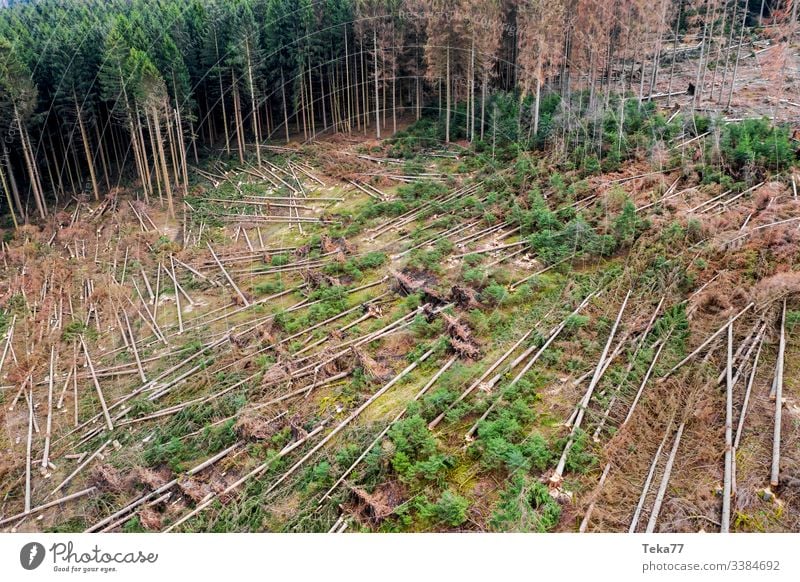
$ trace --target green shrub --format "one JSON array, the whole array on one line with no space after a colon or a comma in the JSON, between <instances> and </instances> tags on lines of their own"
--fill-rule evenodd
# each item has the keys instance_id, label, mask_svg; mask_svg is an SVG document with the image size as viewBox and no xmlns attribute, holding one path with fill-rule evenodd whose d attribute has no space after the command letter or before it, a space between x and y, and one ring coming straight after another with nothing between
<instances>
[{"instance_id":1,"label":"green shrub","mask_svg":"<svg viewBox=\"0 0 800 582\"><path fill-rule=\"evenodd\" d=\"M425 511L426 516L443 525L454 527L459 526L465 522L467 518L467 510L469 506L469 501L450 490L446 490L441 496L436 503L429 506Z\"/></svg>"},{"instance_id":2,"label":"green shrub","mask_svg":"<svg viewBox=\"0 0 800 582\"><path fill-rule=\"evenodd\" d=\"M483 290L480 297L485 301L493 305L499 305L504 302L508 295L507 290L502 286L496 283L492 283Z\"/></svg>"},{"instance_id":3,"label":"green shrub","mask_svg":"<svg viewBox=\"0 0 800 582\"><path fill-rule=\"evenodd\" d=\"M270 264L275 267L287 265L290 262L290 258L288 254L282 253L284 254L276 254L272 256L270 260Z\"/></svg>"},{"instance_id":4,"label":"green shrub","mask_svg":"<svg viewBox=\"0 0 800 582\"><path fill-rule=\"evenodd\" d=\"M597 464L597 457L590 449L590 443L587 435L584 431L579 430L568 453L565 466L567 471L582 474L586 473Z\"/></svg>"},{"instance_id":5,"label":"green shrub","mask_svg":"<svg viewBox=\"0 0 800 582\"><path fill-rule=\"evenodd\" d=\"M622 247L630 246L634 241L644 227L645 223L637 214L635 205L630 198L626 198L623 204L621 212L615 219L613 225L613 230L616 237L617 244Z\"/></svg>"},{"instance_id":6,"label":"green shrub","mask_svg":"<svg viewBox=\"0 0 800 582\"><path fill-rule=\"evenodd\" d=\"M800 325L800 310L787 310L786 315L786 326L790 332L794 332Z\"/></svg>"},{"instance_id":7,"label":"green shrub","mask_svg":"<svg viewBox=\"0 0 800 582\"><path fill-rule=\"evenodd\" d=\"M90 339L96 339L97 333L95 328L89 327L81 321L77 320L74 320L64 326L62 333L62 341L66 342L70 342L78 339L79 336L83 335Z\"/></svg>"},{"instance_id":8,"label":"green shrub","mask_svg":"<svg viewBox=\"0 0 800 582\"><path fill-rule=\"evenodd\" d=\"M790 139L788 128L774 125L767 119L748 119L739 122L726 124L721 127L720 145L722 160L732 175L739 178L748 178L752 173L762 177L765 171L776 172L783 171L791 165L794 154Z\"/></svg>"},{"instance_id":9,"label":"green shrub","mask_svg":"<svg viewBox=\"0 0 800 582\"><path fill-rule=\"evenodd\" d=\"M477 268L469 268L465 269L462 275L462 279L467 283L471 285L479 287L482 286L486 279L486 274L484 270Z\"/></svg>"},{"instance_id":10,"label":"green shrub","mask_svg":"<svg viewBox=\"0 0 800 582\"><path fill-rule=\"evenodd\" d=\"M558 503L550 494L547 486L537 481L531 481L522 474L515 474L511 479L507 488L500 493L500 499L493 513L489 523L490 527L496 531L535 532L545 532L552 531L558 524L561 514L561 507Z\"/></svg>"},{"instance_id":11,"label":"green shrub","mask_svg":"<svg viewBox=\"0 0 800 582\"><path fill-rule=\"evenodd\" d=\"M442 483L447 472L453 465L453 458L438 452L438 445L428 429L426 421L420 416L415 414L396 423L389 432L389 437L395 448L391 463L393 468L403 482L413 484L422 481Z\"/></svg>"},{"instance_id":12,"label":"green shrub","mask_svg":"<svg viewBox=\"0 0 800 582\"><path fill-rule=\"evenodd\" d=\"M254 285L254 292L260 295L273 295L277 293L281 292L285 289L283 281L280 280L272 282L265 282Z\"/></svg>"}]
</instances>

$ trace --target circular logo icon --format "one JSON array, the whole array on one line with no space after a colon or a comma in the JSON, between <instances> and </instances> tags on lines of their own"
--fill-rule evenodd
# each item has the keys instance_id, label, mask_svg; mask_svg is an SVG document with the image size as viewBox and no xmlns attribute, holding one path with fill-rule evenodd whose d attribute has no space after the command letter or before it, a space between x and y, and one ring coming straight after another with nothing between
<instances>
[{"instance_id":1,"label":"circular logo icon","mask_svg":"<svg viewBox=\"0 0 800 582\"><path fill-rule=\"evenodd\" d=\"M20 562L23 568L27 570L33 570L41 565L45 557L45 549L43 545L37 542L30 542L23 546L20 552Z\"/></svg>"}]
</instances>

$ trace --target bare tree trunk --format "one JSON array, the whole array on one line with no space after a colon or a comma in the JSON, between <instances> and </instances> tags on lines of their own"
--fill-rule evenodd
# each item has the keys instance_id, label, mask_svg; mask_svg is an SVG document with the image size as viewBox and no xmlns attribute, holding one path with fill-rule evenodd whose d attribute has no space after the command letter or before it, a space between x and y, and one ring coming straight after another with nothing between
<instances>
[{"instance_id":1,"label":"bare tree trunk","mask_svg":"<svg viewBox=\"0 0 800 582\"><path fill-rule=\"evenodd\" d=\"M475 120L475 55L474 36L473 38L471 47L470 76L470 92L469 96L470 100L470 112L469 110L470 125L468 129L469 138L470 142L474 142Z\"/></svg>"},{"instance_id":2,"label":"bare tree trunk","mask_svg":"<svg viewBox=\"0 0 800 582\"><path fill-rule=\"evenodd\" d=\"M161 167L167 198L169 216L174 219L175 217L172 190L168 173L165 154L163 146L160 124L157 108L153 106L153 123L156 135L156 140Z\"/></svg>"},{"instance_id":3,"label":"bare tree trunk","mask_svg":"<svg viewBox=\"0 0 800 582\"><path fill-rule=\"evenodd\" d=\"M169 144L169 151L173 176L172 181L176 188L180 188L181 181L179 175L179 157L176 151L176 140L172 121L172 116L170 112L170 106L167 98L165 98L163 104L165 114L164 118L166 127L166 138Z\"/></svg>"},{"instance_id":4,"label":"bare tree trunk","mask_svg":"<svg viewBox=\"0 0 800 582\"><path fill-rule=\"evenodd\" d=\"M646 533L653 533L656 525L663 499L667 489L669 480L674 462L680 443L685 425L685 422L682 422L678 429L671 452L666 464L664 472L649 520L646 529Z\"/></svg>"},{"instance_id":5,"label":"bare tree trunk","mask_svg":"<svg viewBox=\"0 0 800 582\"><path fill-rule=\"evenodd\" d=\"M695 109L702 98L702 82L704 71L704 59L706 52L706 44L709 33L709 18L706 18L703 28L700 47L700 53L695 81L695 91L692 100L692 108Z\"/></svg>"},{"instance_id":6,"label":"bare tree trunk","mask_svg":"<svg viewBox=\"0 0 800 582\"><path fill-rule=\"evenodd\" d=\"M540 116L540 109L541 87L541 79L540 77L541 71L537 74L536 83L536 91L535 98L534 115L533 130L533 134L534 140L538 136L538 132Z\"/></svg>"},{"instance_id":7,"label":"bare tree trunk","mask_svg":"<svg viewBox=\"0 0 800 582\"><path fill-rule=\"evenodd\" d=\"M446 118L445 122L446 134L446 142L450 143L450 118L451 96L450 62L450 50L449 41L448 39L446 68Z\"/></svg>"},{"instance_id":8,"label":"bare tree trunk","mask_svg":"<svg viewBox=\"0 0 800 582\"><path fill-rule=\"evenodd\" d=\"M32 389L27 397L29 408L28 427L27 434L26 457L25 490L25 494L24 509L25 513L30 512L31 508L31 450L32 440L33 418L33 412Z\"/></svg>"},{"instance_id":9,"label":"bare tree trunk","mask_svg":"<svg viewBox=\"0 0 800 582\"><path fill-rule=\"evenodd\" d=\"M392 112L393 134L397 133L397 111L396 96L397 74L397 61L396 54L394 54L392 62Z\"/></svg>"},{"instance_id":10,"label":"bare tree trunk","mask_svg":"<svg viewBox=\"0 0 800 582\"><path fill-rule=\"evenodd\" d=\"M367 78L366 66L365 61L364 46L363 42L359 42L359 51L361 64L360 68L361 74L361 96L363 107L363 117L364 135L366 135L369 121L368 107Z\"/></svg>"},{"instance_id":11,"label":"bare tree trunk","mask_svg":"<svg viewBox=\"0 0 800 582\"><path fill-rule=\"evenodd\" d=\"M77 119L81 135L84 152L89 171L95 200L99 201L100 198L94 166L90 148L88 138L83 121L81 108L79 107L76 95L73 93L74 100L76 109Z\"/></svg>"},{"instance_id":12,"label":"bare tree trunk","mask_svg":"<svg viewBox=\"0 0 800 582\"><path fill-rule=\"evenodd\" d=\"M671 96L674 73L675 68L676 54L678 43L678 36L681 13L683 8L683 0L680 0L676 17L676 22L674 32L673 52L670 66L670 70L667 93L667 107L670 107L671 103Z\"/></svg>"},{"instance_id":13,"label":"bare tree trunk","mask_svg":"<svg viewBox=\"0 0 800 582\"><path fill-rule=\"evenodd\" d=\"M260 151L261 143L259 127L257 116L257 103L253 80L251 52L249 44L249 39L245 39L247 62L248 81L251 103L253 129L256 148L257 163L260 168L261 164L261 156Z\"/></svg>"},{"instance_id":14,"label":"bare tree trunk","mask_svg":"<svg viewBox=\"0 0 800 582\"><path fill-rule=\"evenodd\" d=\"M146 148L146 142L144 138L143 129L139 112L137 107L135 111L136 127L138 134L139 142L141 153L141 159L143 175L143 178L147 184L147 188L151 195L154 191L152 181ZM159 185L158 190L159 198L161 195L161 191ZM151 138L151 145L152 143L152 136Z\"/></svg>"},{"instance_id":15,"label":"bare tree trunk","mask_svg":"<svg viewBox=\"0 0 800 582\"><path fill-rule=\"evenodd\" d=\"M147 122L151 148L151 152L153 157L153 170L155 175L160 204L163 208L163 192L162 183L163 181L161 167L159 163L158 151L159 150L156 144L155 132L152 126L153 124L146 110L145 112L145 118Z\"/></svg>"},{"instance_id":16,"label":"bare tree trunk","mask_svg":"<svg viewBox=\"0 0 800 582\"><path fill-rule=\"evenodd\" d=\"M309 119L311 130L312 139L316 138L315 112L314 105L312 70L310 56L309 54L308 61L308 97Z\"/></svg>"},{"instance_id":17,"label":"bare tree trunk","mask_svg":"<svg viewBox=\"0 0 800 582\"><path fill-rule=\"evenodd\" d=\"M228 125L228 118L226 110L224 91L221 72L220 70L219 78L220 100L222 107L222 118L225 140L225 149L228 156L230 155L230 139ZM217 63L221 63L221 58L219 52L218 42L216 28L214 31L214 40L217 59Z\"/></svg>"},{"instance_id":18,"label":"bare tree trunk","mask_svg":"<svg viewBox=\"0 0 800 582\"><path fill-rule=\"evenodd\" d=\"M287 102L286 99L285 84L283 71L281 68L281 89L284 120L286 143L290 141L288 125L289 125L288 118Z\"/></svg>"},{"instance_id":19,"label":"bare tree trunk","mask_svg":"<svg viewBox=\"0 0 800 582\"><path fill-rule=\"evenodd\" d=\"M107 158L103 144L102 134L100 133L98 124L96 122L94 126L95 130L95 136L102 168L107 190L111 190L111 185L109 177Z\"/></svg>"},{"instance_id":20,"label":"bare tree trunk","mask_svg":"<svg viewBox=\"0 0 800 582\"><path fill-rule=\"evenodd\" d=\"M346 100L347 130L349 134L352 130L353 108L352 91L350 73L350 60L348 40L347 24L343 25L345 52L345 72L346 94Z\"/></svg>"},{"instance_id":21,"label":"bare tree trunk","mask_svg":"<svg viewBox=\"0 0 800 582\"><path fill-rule=\"evenodd\" d=\"M422 96L421 79L419 67L419 62L418 55L415 54L415 77L416 99L416 120L420 120L421 118L422 103L421 102Z\"/></svg>"},{"instance_id":22,"label":"bare tree trunk","mask_svg":"<svg viewBox=\"0 0 800 582\"><path fill-rule=\"evenodd\" d=\"M133 125L132 120L129 123L129 128L131 140L131 148L134 154L134 160L139 177L142 184L142 188L146 203L149 203L148 184L145 175L145 164L142 158L142 153L139 147L136 130Z\"/></svg>"},{"instance_id":23,"label":"bare tree trunk","mask_svg":"<svg viewBox=\"0 0 800 582\"><path fill-rule=\"evenodd\" d=\"M744 37L745 25L747 14L746 6L743 10L739 40L736 50L736 57L733 71L731 81L727 104L726 108L730 108L735 85L739 62L740 58L740 54Z\"/></svg>"},{"instance_id":24,"label":"bare tree trunk","mask_svg":"<svg viewBox=\"0 0 800 582\"><path fill-rule=\"evenodd\" d=\"M11 164L8 155L7 149L3 146L2 159L0 162L0 166L5 165L8 175L8 181L10 186L10 190L20 218L23 222L27 222L27 217L24 206L22 204Z\"/></svg>"},{"instance_id":25,"label":"bare tree trunk","mask_svg":"<svg viewBox=\"0 0 800 582\"><path fill-rule=\"evenodd\" d=\"M482 81L482 85L481 92L482 90L481 105L480 134L480 140L483 141L484 137L485 114L486 96L487 74L485 70Z\"/></svg>"},{"instance_id":26,"label":"bare tree trunk","mask_svg":"<svg viewBox=\"0 0 800 582\"><path fill-rule=\"evenodd\" d=\"M717 73L720 68L720 62L722 58L723 46L724 42L719 42L718 47L717 54L709 91L711 100L713 100L714 93L714 89L716 81ZM723 38L724 38L726 26L728 19L728 0L723 0L723 10L722 21L720 27Z\"/></svg>"},{"instance_id":27,"label":"bare tree trunk","mask_svg":"<svg viewBox=\"0 0 800 582\"><path fill-rule=\"evenodd\" d=\"M246 145L244 133L243 118L241 108L241 102L239 89L234 77L233 91L233 95L235 119L237 139L237 145L240 162L244 163L246 149Z\"/></svg>"},{"instance_id":28,"label":"bare tree trunk","mask_svg":"<svg viewBox=\"0 0 800 582\"><path fill-rule=\"evenodd\" d=\"M304 66L301 66L300 73L300 109L299 113L302 119L304 140L308 139L307 115L305 81ZM297 116L299 112L295 112L295 117L297 125L297 131L299 134L299 125L300 121Z\"/></svg>"},{"instance_id":29,"label":"bare tree trunk","mask_svg":"<svg viewBox=\"0 0 800 582\"><path fill-rule=\"evenodd\" d=\"M23 157L26 164L31 182L31 187L33 194L35 203L40 216L43 220L47 215L47 211L39 185L35 168L35 161L32 157L32 153L28 146L25 129L19 116L16 106L14 104L14 114L20 133L20 138L22 145L23 153Z\"/></svg>"},{"instance_id":30,"label":"bare tree trunk","mask_svg":"<svg viewBox=\"0 0 800 582\"><path fill-rule=\"evenodd\" d=\"M654 94L658 75L659 69L662 46L663 32L666 28L667 1L665 0L662 3L660 24L657 43L653 60L653 68L651 76L650 88L649 90L650 94Z\"/></svg>"},{"instance_id":31,"label":"bare tree trunk","mask_svg":"<svg viewBox=\"0 0 800 582\"><path fill-rule=\"evenodd\" d=\"M14 204L12 200L12 194L5 177L5 174L2 167L4 165L0 162L0 182L2 185L4 193L5 193L8 206L12 219L15 229L19 226L14 208Z\"/></svg>"},{"instance_id":32,"label":"bare tree trunk","mask_svg":"<svg viewBox=\"0 0 800 582\"><path fill-rule=\"evenodd\" d=\"M182 126L182 122L179 108L176 106L175 113L176 131L180 160L181 172L184 185L184 194L189 194L189 184L187 167L188 161L183 135Z\"/></svg>"},{"instance_id":33,"label":"bare tree trunk","mask_svg":"<svg viewBox=\"0 0 800 582\"><path fill-rule=\"evenodd\" d=\"M373 39L374 61L374 79L375 101L376 134L377 139L381 139L380 124L379 92L378 75L378 61L377 38L377 34L376 29L373 29Z\"/></svg>"},{"instance_id":34,"label":"bare tree trunk","mask_svg":"<svg viewBox=\"0 0 800 582\"><path fill-rule=\"evenodd\" d=\"M45 472L48 468L52 429L53 388L55 371L55 346L51 346L50 363L48 381L48 409L45 436L45 443L41 467Z\"/></svg>"}]
</instances>

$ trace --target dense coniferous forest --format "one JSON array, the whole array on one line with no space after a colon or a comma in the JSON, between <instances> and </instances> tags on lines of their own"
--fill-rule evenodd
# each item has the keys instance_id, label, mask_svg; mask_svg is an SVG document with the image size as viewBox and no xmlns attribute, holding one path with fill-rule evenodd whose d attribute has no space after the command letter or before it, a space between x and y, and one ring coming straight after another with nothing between
<instances>
[{"instance_id":1,"label":"dense coniferous forest","mask_svg":"<svg viewBox=\"0 0 800 582\"><path fill-rule=\"evenodd\" d=\"M741 42L750 27L767 18L775 27L797 21L796 3L727 0L631 1L610 3L591 0L415 0L379 1L193 0L187 1L147 0L96 2L44 0L14 3L0 14L0 99L4 148L2 170L5 210L13 219L44 218L71 195L89 192L97 201L116 184L138 182L145 198L158 193L172 205L174 193L188 188L187 166L211 151L240 158L261 152L253 144L337 132L383 136L397 132L398 116L419 118L433 112L443 122L443 140L485 141L490 133L527 145L557 144L559 149L602 158L608 154L607 133L597 121L617 109L617 125L624 125L623 95L649 104L659 79L668 79L669 91L685 92L686 80L672 82L676 67L662 58L688 29L701 31L697 77L691 81L695 96L720 78L722 83L712 100L724 105L737 78L737 59L730 58L730 47ZM702 69L713 64L714 75Z\"/></svg>"},{"instance_id":2,"label":"dense coniferous forest","mask_svg":"<svg viewBox=\"0 0 800 582\"><path fill-rule=\"evenodd\" d=\"M415 532L423 531L784 532L800 528L800 26L797 0L33 0L8 2L0 10L0 517L2 530L42 532L146 531Z\"/></svg>"}]
</instances>

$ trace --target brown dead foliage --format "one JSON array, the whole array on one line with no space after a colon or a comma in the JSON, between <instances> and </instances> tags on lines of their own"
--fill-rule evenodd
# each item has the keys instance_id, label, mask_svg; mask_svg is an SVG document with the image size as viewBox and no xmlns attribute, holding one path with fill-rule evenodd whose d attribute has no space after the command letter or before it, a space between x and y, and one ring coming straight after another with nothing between
<instances>
[{"instance_id":1,"label":"brown dead foliage","mask_svg":"<svg viewBox=\"0 0 800 582\"><path fill-rule=\"evenodd\" d=\"M472 289L471 287L455 285L451 289L450 296L451 300L458 306L463 309L474 309L479 307L480 305L477 299L477 292Z\"/></svg>"},{"instance_id":2,"label":"brown dead foliage","mask_svg":"<svg viewBox=\"0 0 800 582\"><path fill-rule=\"evenodd\" d=\"M346 152L331 148L321 151L317 154L317 160L321 167L322 172L329 176L343 180L351 180L358 179L361 174L367 173L372 171L373 167L371 163Z\"/></svg>"},{"instance_id":3,"label":"brown dead foliage","mask_svg":"<svg viewBox=\"0 0 800 582\"><path fill-rule=\"evenodd\" d=\"M212 492L211 488L208 484L190 477L181 480L177 483L180 490L196 504L201 502L208 494Z\"/></svg>"},{"instance_id":4,"label":"brown dead foliage","mask_svg":"<svg viewBox=\"0 0 800 582\"><path fill-rule=\"evenodd\" d=\"M783 296L790 294L800 293L800 272L795 271L783 272L760 280L756 285L754 291L754 295L759 304L765 305L777 300Z\"/></svg>"},{"instance_id":5,"label":"brown dead foliage","mask_svg":"<svg viewBox=\"0 0 800 582\"><path fill-rule=\"evenodd\" d=\"M240 437L251 441L268 439L281 430L285 425L285 421L281 419L274 419L274 415L270 413L266 414L262 411L257 411L249 410L242 414L234 426L234 430Z\"/></svg>"},{"instance_id":6,"label":"brown dead foliage","mask_svg":"<svg viewBox=\"0 0 800 582\"><path fill-rule=\"evenodd\" d=\"M302 275L307 286L311 289L315 289L327 286L341 286L341 281L334 277L324 274L319 271L310 269L302 272Z\"/></svg>"},{"instance_id":7,"label":"brown dead foliage","mask_svg":"<svg viewBox=\"0 0 800 582\"><path fill-rule=\"evenodd\" d=\"M106 463L102 463L95 466L90 473L89 484L96 487L101 491L105 491L117 493L125 489L127 485L124 478L118 469Z\"/></svg>"},{"instance_id":8,"label":"brown dead foliage","mask_svg":"<svg viewBox=\"0 0 800 582\"><path fill-rule=\"evenodd\" d=\"M237 307L242 307L246 305L243 300L238 293L233 295L231 299ZM252 303L255 297L250 293L244 290L240 290L249 303Z\"/></svg>"},{"instance_id":9,"label":"brown dead foliage","mask_svg":"<svg viewBox=\"0 0 800 582\"><path fill-rule=\"evenodd\" d=\"M463 357L474 360L480 359L480 349L473 344L459 340L455 338L450 338L450 344L456 353Z\"/></svg>"},{"instance_id":10,"label":"brown dead foliage","mask_svg":"<svg viewBox=\"0 0 800 582\"><path fill-rule=\"evenodd\" d=\"M145 528L152 531L160 531L162 528L163 522L161 514L152 507L145 507L139 511L139 518L142 525Z\"/></svg>"},{"instance_id":11,"label":"brown dead foliage","mask_svg":"<svg viewBox=\"0 0 800 582\"><path fill-rule=\"evenodd\" d=\"M324 253L330 253L334 252L348 254L353 253L353 246L344 237L333 238L326 235L322 235L320 241L321 247Z\"/></svg>"},{"instance_id":12,"label":"brown dead foliage","mask_svg":"<svg viewBox=\"0 0 800 582\"><path fill-rule=\"evenodd\" d=\"M480 350L470 328L456 317L443 312L442 316L446 325L446 330L450 338L450 343L454 350L461 356L472 359L477 359L480 355Z\"/></svg>"},{"instance_id":13,"label":"brown dead foliage","mask_svg":"<svg viewBox=\"0 0 800 582\"><path fill-rule=\"evenodd\" d=\"M155 470L142 466L138 466L133 469L131 477L133 483L137 485L141 485L151 490L155 490L171 479L171 472L166 468L162 468Z\"/></svg>"},{"instance_id":14,"label":"brown dead foliage","mask_svg":"<svg viewBox=\"0 0 800 582\"><path fill-rule=\"evenodd\" d=\"M415 337L410 333L405 332L389 335L383 341L381 347L377 350L376 355L379 359L392 360L402 360L414 346L416 342Z\"/></svg>"},{"instance_id":15,"label":"brown dead foliage","mask_svg":"<svg viewBox=\"0 0 800 582\"><path fill-rule=\"evenodd\" d=\"M292 370L292 365L288 362L279 361L270 366L263 375L262 380L262 386L267 386L281 382L290 379Z\"/></svg>"},{"instance_id":16,"label":"brown dead foliage","mask_svg":"<svg viewBox=\"0 0 800 582\"><path fill-rule=\"evenodd\" d=\"M444 295L434 288L433 284L436 280L431 276L426 274L420 273L414 275L403 272L391 271L391 275L395 278L394 290L402 295L407 295L422 292L425 300L437 304L446 303L447 299Z\"/></svg>"},{"instance_id":17,"label":"brown dead foliage","mask_svg":"<svg viewBox=\"0 0 800 582\"><path fill-rule=\"evenodd\" d=\"M378 362L373 358L364 350L358 347L354 346L351 349L355 355L359 366L363 368L367 375L372 378L378 380L388 379L392 375L392 371L388 367L383 364Z\"/></svg>"},{"instance_id":18,"label":"brown dead foliage","mask_svg":"<svg viewBox=\"0 0 800 582\"><path fill-rule=\"evenodd\" d=\"M792 263L800 250L800 233L798 233L796 224L786 224L788 225L767 229L758 238L758 247L763 250L768 249L774 263L777 263L776 268L788 268Z\"/></svg>"},{"instance_id":19,"label":"brown dead foliage","mask_svg":"<svg viewBox=\"0 0 800 582\"><path fill-rule=\"evenodd\" d=\"M700 295L698 302L698 306L701 311L708 314L717 314L728 310L731 306L728 298L714 290L707 291Z\"/></svg>"},{"instance_id":20,"label":"brown dead foliage","mask_svg":"<svg viewBox=\"0 0 800 582\"><path fill-rule=\"evenodd\" d=\"M424 285L424 281L419 279L414 279L405 273L392 271L392 274L395 279L396 283L395 287L397 291L404 295L409 295L417 292Z\"/></svg>"},{"instance_id":21,"label":"brown dead foliage","mask_svg":"<svg viewBox=\"0 0 800 582\"><path fill-rule=\"evenodd\" d=\"M349 510L361 521L375 526L393 513L394 509L404 501L405 493L402 485L395 481L388 481L379 485L372 494L359 487L350 487L354 500Z\"/></svg>"},{"instance_id":22,"label":"brown dead foliage","mask_svg":"<svg viewBox=\"0 0 800 582\"><path fill-rule=\"evenodd\" d=\"M622 430L617 431L603 449L603 454L597 467L598 471L588 479L591 488L595 488L600 471L608 460L613 464L605 485L596 497L592 494L579 497L576 501L585 508L595 498L596 504L589 531L627 531L636 504L653 456L669 424L673 434L682 418L683 411L692 408L690 394L691 386L684 380L673 377L667 381L650 385L635 414ZM649 516L647 512L652 505L652 494L639 523L639 532L643 530ZM627 414L626 406L620 406L619 414ZM673 472L673 480L680 473L677 465ZM700 424L690 419L687 423L687 432L690 424ZM681 450L686 446L686 441L682 441ZM665 448L672 446L669 439Z\"/></svg>"}]
</instances>

